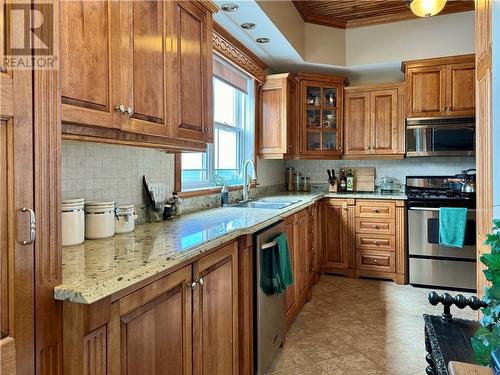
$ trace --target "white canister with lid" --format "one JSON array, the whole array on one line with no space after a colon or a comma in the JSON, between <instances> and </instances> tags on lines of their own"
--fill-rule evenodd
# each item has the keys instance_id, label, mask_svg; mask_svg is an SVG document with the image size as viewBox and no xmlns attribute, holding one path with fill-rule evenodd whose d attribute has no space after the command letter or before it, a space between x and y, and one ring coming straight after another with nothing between
<instances>
[{"instance_id":1,"label":"white canister with lid","mask_svg":"<svg viewBox=\"0 0 500 375\"><path fill-rule=\"evenodd\" d=\"M90 239L100 239L112 237L115 233L115 203L113 202L92 201L85 204L85 238Z\"/></svg>"},{"instance_id":2,"label":"white canister with lid","mask_svg":"<svg viewBox=\"0 0 500 375\"><path fill-rule=\"evenodd\" d=\"M62 206L62 246L74 246L83 243L85 238L85 226L84 203L84 198L79 198L77 199L70 199L62 201L61 208Z\"/></svg>"},{"instance_id":3,"label":"white canister with lid","mask_svg":"<svg viewBox=\"0 0 500 375\"><path fill-rule=\"evenodd\" d=\"M137 215L135 215L135 210L134 205L119 205L116 210L115 223L115 233L127 233L131 232L135 230L135 220L137 219Z\"/></svg>"}]
</instances>

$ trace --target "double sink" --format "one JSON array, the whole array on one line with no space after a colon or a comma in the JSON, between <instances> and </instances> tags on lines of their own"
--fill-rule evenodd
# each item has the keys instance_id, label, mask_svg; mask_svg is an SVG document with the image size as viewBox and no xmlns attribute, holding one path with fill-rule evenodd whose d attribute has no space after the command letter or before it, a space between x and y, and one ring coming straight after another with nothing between
<instances>
[{"instance_id":1,"label":"double sink","mask_svg":"<svg viewBox=\"0 0 500 375\"><path fill-rule=\"evenodd\" d=\"M278 210L285 208L300 202L300 200L284 200L282 201L266 199L260 199L258 200L241 202L231 207L244 208L270 209Z\"/></svg>"}]
</instances>

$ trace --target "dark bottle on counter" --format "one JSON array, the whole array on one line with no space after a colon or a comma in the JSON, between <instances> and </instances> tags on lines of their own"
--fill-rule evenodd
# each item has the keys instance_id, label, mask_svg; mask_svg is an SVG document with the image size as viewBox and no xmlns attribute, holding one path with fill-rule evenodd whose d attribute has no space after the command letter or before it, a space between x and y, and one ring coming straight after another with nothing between
<instances>
[{"instance_id":1,"label":"dark bottle on counter","mask_svg":"<svg viewBox=\"0 0 500 375\"><path fill-rule=\"evenodd\" d=\"M338 189L340 193L345 193L347 190L347 179L345 173L345 169L344 171L342 168L341 173L339 180L339 187Z\"/></svg>"}]
</instances>

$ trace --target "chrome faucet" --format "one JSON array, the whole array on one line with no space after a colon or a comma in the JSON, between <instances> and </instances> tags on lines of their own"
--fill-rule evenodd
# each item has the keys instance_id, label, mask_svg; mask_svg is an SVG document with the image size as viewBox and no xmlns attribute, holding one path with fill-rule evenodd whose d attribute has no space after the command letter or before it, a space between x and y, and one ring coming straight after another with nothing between
<instances>
[{"instance_id":1,"label":"chrome faucet","mask_svg":"<svg viewBox=\"0 0 500 375\"><path fill-rule=\"evenodd\" d=\"M255 165L252 159L249 159L244 162L243 167L243 197L242 202L245 202L249 200L249 193L250 185L248 181L248 165L251 164L253 168L252 179L252 180L256 180L257 176L256 172Z\"/></svg>"}]
</instances>

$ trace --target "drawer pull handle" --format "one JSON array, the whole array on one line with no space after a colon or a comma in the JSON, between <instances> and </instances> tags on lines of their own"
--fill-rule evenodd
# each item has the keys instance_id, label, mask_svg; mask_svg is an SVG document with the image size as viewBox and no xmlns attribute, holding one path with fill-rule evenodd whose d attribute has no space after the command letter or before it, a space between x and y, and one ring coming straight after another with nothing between
<instances>
[{"instance_id":1,"label":"drawer pull handle","mask_svg":"<svg viewBox=\"0 0 500 375\"><path fill-rule=\"evenodd\" d=\"M372 260L374 261L372 262L377 263L377 260L375 259Z\"/></svg>"},{"instance_id":2,"label":"drawer pull handle","mask_svg":"<svg viewBox=\"0 0 500 375\"><path fill-rule=\"evenodd\" d=\"M375 229L379 229L378 225L374 224L373 225L374 230Z\"/></svg>"},{"instance_id":3,"label":"drawer pull handle","mask_svg":"<svg viewBox=\"0 0 500 375\"><path fill-rule=\"evenodd\" d=\"M372 210L374 211L372 212L379 213L379 209L373 208Z\"/></svg>"},{"instance_id":4,"label":"drawer pull handle","mask_svg":"<svg viewBox=\"0 0 500 375\"><path fill-rule=\"evenodd\" d=\"M374 245L378 245L378 241L375 241L374 239L373 243Z\"/></svg>"}]
</instances>

